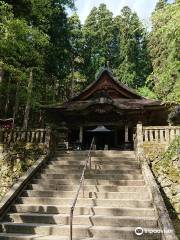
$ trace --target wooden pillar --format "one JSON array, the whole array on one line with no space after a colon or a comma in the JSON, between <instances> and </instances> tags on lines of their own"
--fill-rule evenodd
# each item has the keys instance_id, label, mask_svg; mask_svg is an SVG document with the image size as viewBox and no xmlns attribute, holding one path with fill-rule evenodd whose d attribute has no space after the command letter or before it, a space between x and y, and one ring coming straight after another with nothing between
<instances>
[{"instance_id":1,"label":"wooden pillar","mask_svg":"<svg viewBox=\"0 0 180 240\"><path fill-rule=\"evenodd\" d=\"M79 133L79 142L82 143L83 141L83 127L81 125Z\"/></svg>"},{"instance_id":2,"label":"wooden pillar","mask_svg":"<svg viewBox=\"0 0 180 240\"><path fill-rule=\"evenodd\" d=\"M118 129L115 129L115 147L119 146L118 145Z\"/></svg>"},{"instance_id":3,"label":"wooden pillar","mask_svg":"<svg viewBox=\"0 0 180 240\"><path fill-rule=\"evenodd\" d=\"M129 142L129 130L128 125L125 125L125 143Z\"/></svg>"}]
</instances>

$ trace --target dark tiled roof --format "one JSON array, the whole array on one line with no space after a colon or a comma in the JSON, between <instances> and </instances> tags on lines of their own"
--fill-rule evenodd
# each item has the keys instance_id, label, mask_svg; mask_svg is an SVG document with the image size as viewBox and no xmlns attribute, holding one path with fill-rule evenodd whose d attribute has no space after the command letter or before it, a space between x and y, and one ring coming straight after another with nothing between
<instances>
[{"instance_id":1,"label":"dark tiled roof","mask_svg":"<svg viewBox=\"0 0 180 240\"><path fill-rule=\"evenodd\" d=\"M163 106L162 102L161 101L157 101L145 99L115 99L117 100L113 100L111 104L120 109L125 109L123 110L130 109L135 110L148 108L149 107ZM97 101L89 100L87 101L76 101L55 106L50 106L47 108L51 109L55 109L65 111L81 111L87 108L96 104L101 104Z\"/></svg>"}]
</instances>

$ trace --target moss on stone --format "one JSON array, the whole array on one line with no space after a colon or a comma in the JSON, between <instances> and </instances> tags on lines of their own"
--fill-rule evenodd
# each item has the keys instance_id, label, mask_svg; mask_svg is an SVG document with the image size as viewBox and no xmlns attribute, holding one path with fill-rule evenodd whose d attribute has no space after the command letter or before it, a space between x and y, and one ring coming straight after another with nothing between
<instances>
[{"instance_id":1,"label":"moss on stone","mask_svg":"<svg viewBox=\"0 0 180 240\"><path fill-rule=\"evenodd\" d=\"M173 164L173 159L178 159L179 162L180 160L179 152L180 146L180 137L177 137L169 147L166 152L159 155L158 155L155 153L148 156L151 158L152 165L152 169L154 173L156 176L158 175L160 171L168 176L170 180L171 180L174 182L179 182L180 184L180 170L176 167Z\"/></svg>"}]
</instances>

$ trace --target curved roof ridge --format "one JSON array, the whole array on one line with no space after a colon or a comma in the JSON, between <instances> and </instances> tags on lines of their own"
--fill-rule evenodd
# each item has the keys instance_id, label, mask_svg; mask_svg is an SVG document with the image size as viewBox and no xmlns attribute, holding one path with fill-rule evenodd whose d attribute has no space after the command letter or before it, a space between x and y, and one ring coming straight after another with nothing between
<instances>
[{"instance_id":1,"label":"curved roof ridge","mask_svg":"<svg viewBox=\"0 0 180 240\"><path fill-rule=\"evenodd\" d=\"M129 92L134 95L139 99L147 99L141 96L133 89L122 83L116 79L113 75L112 71L108 68L103 68L99 73L96 79L91 83L79 94L78 94L70 99L69 100L68 102L76 100L78 100L79 97L87 91L100 80L102 75L106 72L107 72L107 73L114 82L120 87L124 89L128 92Z\"/></svg>"}]
</instances>

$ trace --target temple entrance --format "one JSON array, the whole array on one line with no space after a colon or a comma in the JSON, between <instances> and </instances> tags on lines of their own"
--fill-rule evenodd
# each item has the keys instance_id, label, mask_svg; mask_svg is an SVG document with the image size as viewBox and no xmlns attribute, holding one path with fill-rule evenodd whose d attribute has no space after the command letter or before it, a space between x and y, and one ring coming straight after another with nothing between
<instances>
[{"instance_id":1,"label":"temple entrance","mask_svg":"<svg viewBox=\"0 0 180 240\"><path fill-rule=\"evenodd\" d=\"M70 145L74 149L80 149L85 150L89 149L91 143L94 136L96 148L98 150L132 150L133 148L133 130L132 128L128 128L128 132L127 133L127 128L123 127L111 126L93 126L89 127L83 127L69 130L68 139L68 141ZM102 127L104 127L103 129L102 131Z\"/></svg>"},{"instance_id":2,"label":"temple entrance","mask_svg":"<svg viewBox=\"0 0 180 240\"><path fill-rule=\"evenodd\" d=\"M95 127L87 128L84 130L83 141L83 147L87 149L88 147L89 149L92 139L94 138L97 151L98 150L102 150L106 149L107 150L115 145L115 141L114 140L115 138L114 133L112 130L108 129L107 128L103 126L98 126L100 127Z\"/></svg>"}]
</instances>

